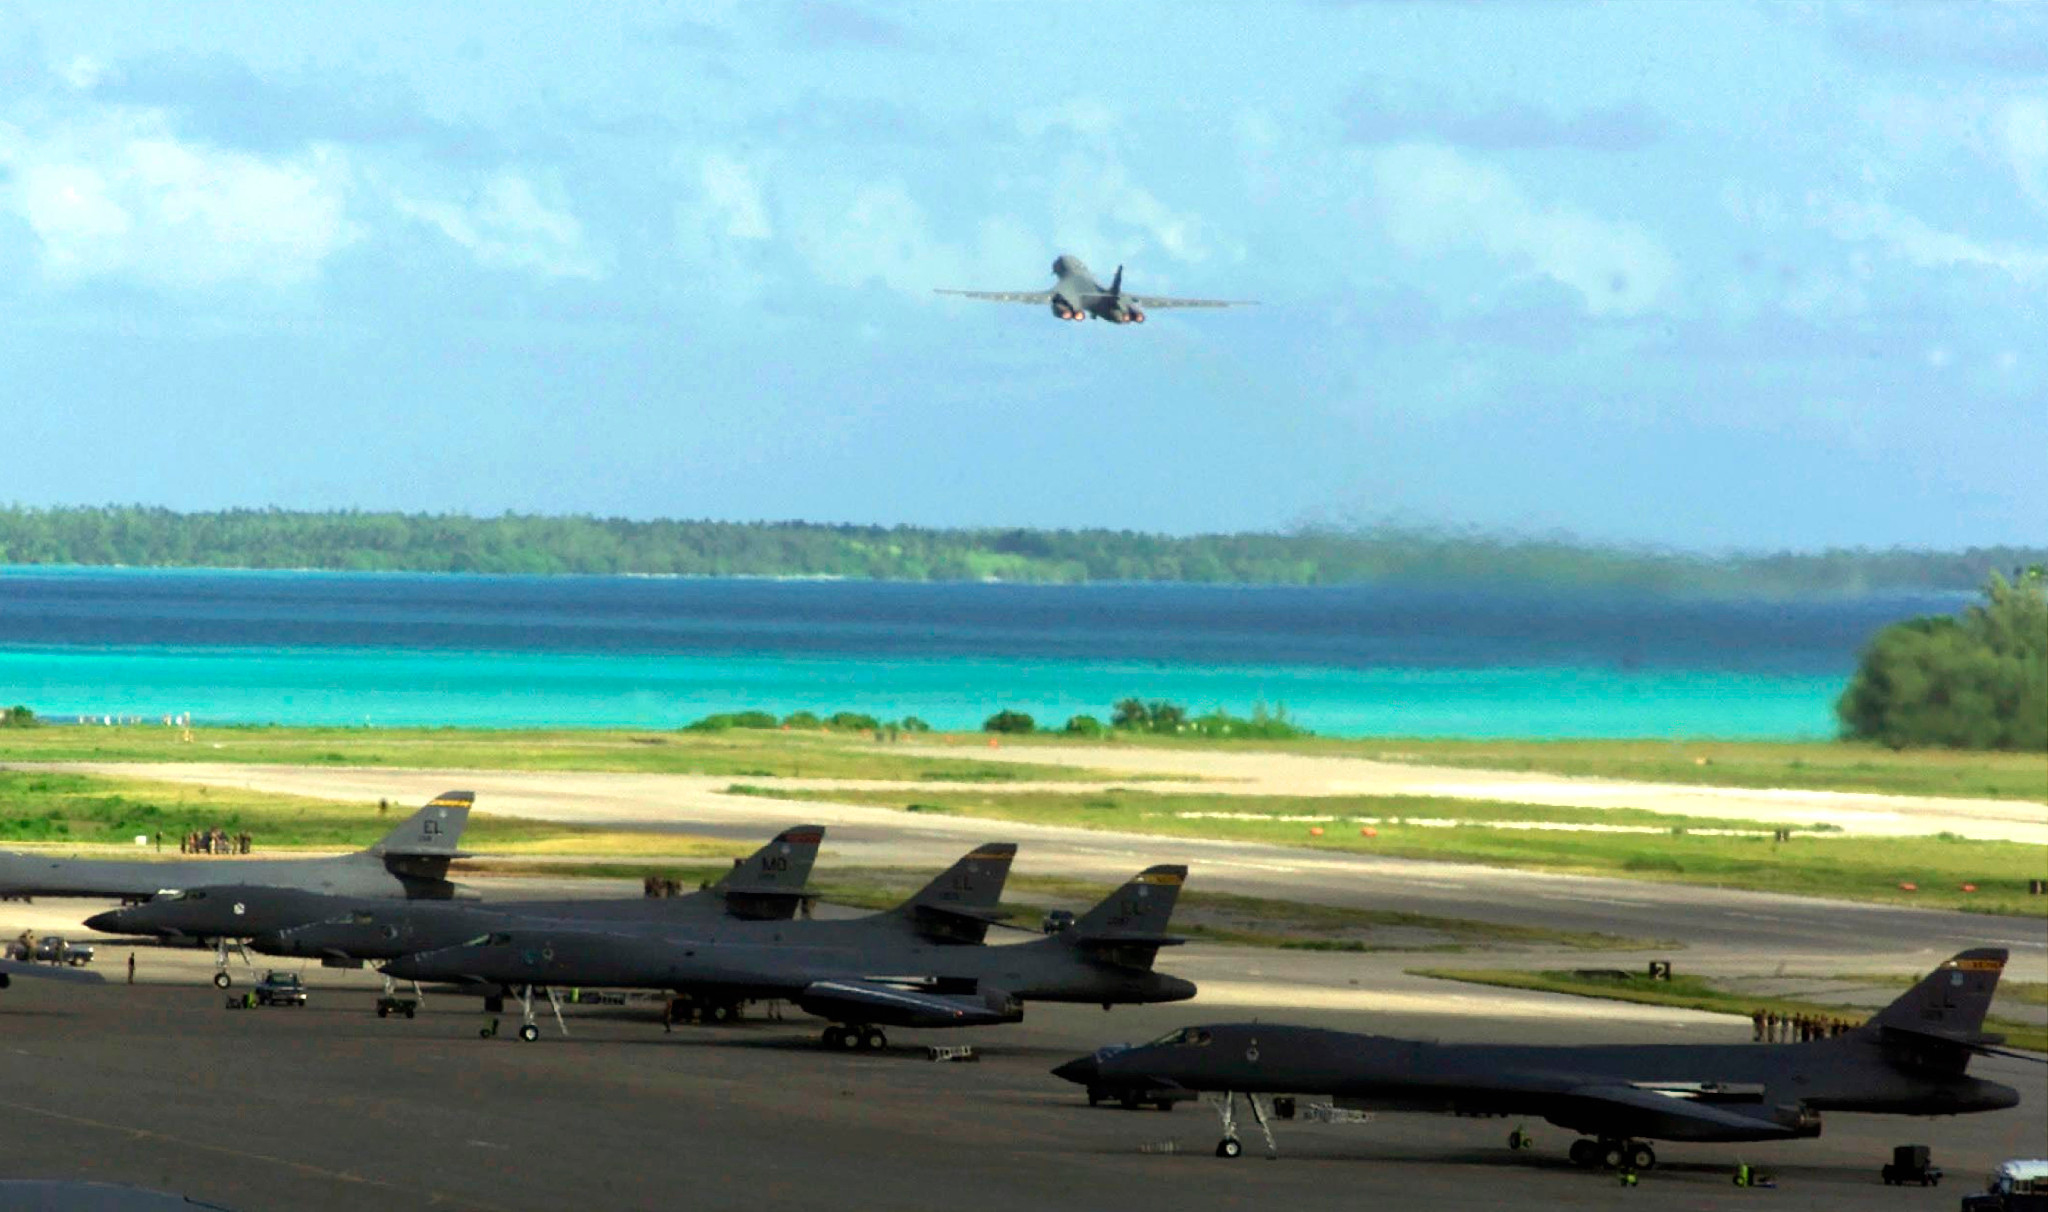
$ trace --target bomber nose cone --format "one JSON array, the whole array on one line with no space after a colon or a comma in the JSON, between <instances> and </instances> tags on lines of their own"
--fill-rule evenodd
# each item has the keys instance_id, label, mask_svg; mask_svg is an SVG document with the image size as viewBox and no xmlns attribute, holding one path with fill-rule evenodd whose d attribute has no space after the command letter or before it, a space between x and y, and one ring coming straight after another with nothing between
<instances>
[{"instance_id":1,"label":"bomber nose cone","mask_svg":"<svg viewBox=\"0 0 2048 1212\"><path fill-rule=\"evenodd\" d=\"M1050 1070L1053 1075L1077 1084L1088 1085L1094 1082L1099 1073L1099 1068L1095 1055L1089 1054L1066 1062Z\"/></svg>"},{"instance_id":2,"label":"bomber nose cone","mask_svg":"<svg viewBox=\"0 0 2048 1212\"><path fill-rule=\"evenodd\" d=\"M125 928L125 920L121 910L109 910L88 917L83 923L87 928L98 932L111 933L121 933Z\"/></svg>"}]
</instances>

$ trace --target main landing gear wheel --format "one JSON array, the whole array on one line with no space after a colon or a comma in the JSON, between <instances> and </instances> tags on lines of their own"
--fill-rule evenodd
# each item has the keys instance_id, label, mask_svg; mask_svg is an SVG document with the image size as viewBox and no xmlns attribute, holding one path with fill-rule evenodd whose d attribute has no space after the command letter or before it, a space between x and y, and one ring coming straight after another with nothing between
<instances>
[{"instance_id":1,"label":"main landing gear wheel","mask_svg":"<svg viewBox=\"0 0 2048 1212\"><path fill-rule=\"evenodd\" d=\"M220 989L226 989L230 987L232 983L232 977L225 971L217 971L213 977L213 984Z\"/></svg>"},{"instance_id":2,"label":"main landing gear wheel","mask_svg":"<svg viewBox=\"0 0 2048 1212\"><path fill-rule=\"evenodd\" d=\"M827 1048L839 1051L851 1051L861 1047L863 1042L861 1033L857 1028L844 1027L835 1025L825 1029L822 1035L822 1041Z\"/></svg>"},{"instance_id":3,"label":"main landing gear wheel","mask_svg":"<svg viewBox=\"0 0 2048 1212\"><path fill-rule=\"evenodd\" d=\"M858 1042L860 1049L867 1051L880 1051L887 1046L887 1035L878 1027L868 1027L859 1031Z\"/></svg>"},{"instance_id":4,"label":"main landing gear wheel","mask_svg":"<svg viewBox=\"0 0 2048 1212\"><path fill-rule=\"evenodd\" d=\"M1629 1143L1626 1147L1629 1169L1640 1172L1653 1169L1656 1164L1656 1155L1649 1144L1639 1141Z\"/></svg>"},{"instance_id":5,"label":"main landing gear wheel","mask_svg":"<svg viewBox=\"0 0 2048 1212\"><path fill-rule=\"evenodd\" d=\"M1581 1138L1572 1142L1568 1150L1569 1161L1583 1168L1592 1168L1600 1164L1600 1149L1598 1143L1590 1139Z\"/></svg>"},{"instance_id":6,"label":"main landing gear wheel","mask_svg":"<svg viewBox=\"0 0 2048 1212\"><path fill-rule=\"evenodd\" d=\"M1221 1158L1236 1158L1242 1155L1243 1148L1241 1143L1236 1137L1225 1137L1216 1145L1215 1154Z\"/></svg>"},{"instance_id":7,"label":"main landing gear wheel","mask_svg":"<svg viewBox=\"0 0 2048 1212\"><path fill-rule=\"evenodd\" d=\"M539 1038L540 1032L537 1025L529 1023L521 1026L518 1037L525 1042L534 1042Z\"/></svg>"}]
</instances>

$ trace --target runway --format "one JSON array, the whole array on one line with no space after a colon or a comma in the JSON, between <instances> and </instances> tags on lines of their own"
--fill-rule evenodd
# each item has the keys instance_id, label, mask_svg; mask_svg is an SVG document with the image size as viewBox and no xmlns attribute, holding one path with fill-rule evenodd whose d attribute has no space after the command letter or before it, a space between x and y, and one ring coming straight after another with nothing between
<instances>
[{"instance_id":1,"label":"runway","mask_svg":"<svg viewBox=\"0 0 2048 1212\"><path fill-rule=\"evenodd\" d=\"M1016 872L1115 881L1157 861L1186 861L1192 867L1188 888L1616 935L1683 948L1680 965L1701 973L1756 972L1774 969L1922 972L1965 946L2008 947L2013 980L2048 981L2048 919L1965 914L1675 884L1561 874L1237 842L1166 838L1110 831L910 814L886 808L723 794L731 779L673 775L158 764L64 767L76 770L236 787L346 801L421 801L451 786L473 789L481 812L589 825L677 831L755 842L797 821L825 823L830 829L818 865L925 867L938 871L981 840L1020 842Z\"/></svg>"},{"instance_id":2,"label":"runway","mask_svg":"<svg viewBox=\"0 0 2048 1212\"><path fill-rule=\"evenodd\" d=\"M1479 1208L1573 1209L1636 1206L1705 1210L1757 1203L1801 1209L1952 1209L1960 1185L2006 1157L2035 1154L2048 1129L2039 1068L1995 1060L1976 1071L2031 1091L2021 1108L1957 1121L1832 1115L1820 1140L1766 1145L1659 1145L1660 1165L1633 1191L1562 1160L1569 1132L1533 1123L1540 1147L1518 1155L1503 1147L1510 1121L1392 1115L1358 1127L1280 1123L1281 1161L1263 1162L1255 1131L1243 1160L1213 1158L1218 1121L1207 1107L1185 1104L1172 1114L1091 1107L1047 1069L1104 1041L1146 1039L1178 1024L1247 1017L1223 1001L1141 1010L1033 1006L1022 1025L955 1033L896 1031L884 1056L829 1055L814 1045L817 1022L803 1017L662 1032L648 1008L569 1008L566 1040L551 1025L538 1043L478 1039L476 1001L439 996L416 1021L374 1018L368 974L312 969L309 1008L227 1011L204 977L204 955L148 956L149 983L81 989L20 981L0 995L0 1174L122 1181L182 1192L246 1211L375 1207L554 1212L565 1206L731 1209L1148 1207ZM1700 1039L1687 1017L1657 1010L1617 1022L1478 1015L1449 1019L1419 1009L1378 1019L1385 1031L1469 1039ZM1886 1189L1875 1175L1893 1143L1926 1142L1953 1178L1939 1190ZM1738 1157L1778 1175L1778 1192L1732 1192L1727 1176ZM928 1062L920 1044L975 1042L985 1059L972 1065ZM1304 1007L1289 1020L1359 1026L1356 1016Z\"/></svg>"}]
</instances>

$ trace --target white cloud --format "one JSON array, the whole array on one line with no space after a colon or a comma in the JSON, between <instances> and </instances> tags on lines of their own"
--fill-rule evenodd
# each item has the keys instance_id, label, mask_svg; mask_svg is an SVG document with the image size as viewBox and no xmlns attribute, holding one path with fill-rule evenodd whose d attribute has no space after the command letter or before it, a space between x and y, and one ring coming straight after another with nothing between
<instances>
[{"instance_id":1,"label":"white cloud","mask_svg":"<svg viewBox=\"0 0 2048 1212\"><path fill-rule=\"evenodd\" d=\"M35 235L37 263L47 279L62 282L126 274L162 288L202 287L236 280L279 286L311 279L328 257L358 239L362 232L346 215L351 169L343 153L320 145L289 157L262 157L177 139L154 114L109 110L90 120L35 133L0 123L0 206L19 215Z\"/></svg>"},{"instance_id":2,"label":"white cloud","mask_svg":"<svg viewBox=\"0 0 2048 1212\"><path fill-rule=\"evenodd\" d=\"M478 263L490 268L530 271L548 277L602 278L607 271L603 260L587 243L581 223L568 210L551 207L540 200L529 180L515 173L503 171L485 183L471 202L425 201L399 195L393 201L399 212L440 230L450 240L469 250Z\"/></svg>"},{"instance_id":3,"label":"white cloud","mask_svg":"<svg viewBox=\"0 0 2048 1212\"><path fill-rule=\"evenodd\" d=\"M772 238L773 233L756 168L722 153L714 152L705 156L699 167L699 183L703 196L703 205L708 214L722 221L725 234L733 239L762 240Z\"/></svg>"},{"instance_id":4,"label":"white cloud","mask_svg":"<svg viewBox=\"0 0 2048 1212\"><path fill-rule=\"evenodd\" d=\"M1875 243L1896 257L1921 268L1946 269L1969 266L1997 269L2025 282L2048 274L2048 251L2014 244L1979 241L1968 236L1935 228L1921 219L1882 202L1856 202L1816 195L1808 199L1820 214L1822 223L1840 239Z\"/></svg>"},{"instance_id":5,"label":"white cloud","mask_svg":"<svg viewBox=\"0 0 2048 1212\"><path fill-rule=\"evenodd\" d=\"M1476 249L1512 267L1545 276L1578 292L1591 314L1633 314L1659 307L1677 274L1674 260L1655 236L1635 223L1602 218L1565 204L1542 204L1532 200L1505 171L1438 145L1405 144L1369 154L1368 162L1378 213L1391 240L1406 252L1421 256Z\"/></svg>"},{"instance_id":6,"label":"white cloud","mask_svg":"<svg viewBox=\"0 0 2048 1212\"><path fill-rule=\"evenodd\" d=\"M2048 212L2048 98L2022 98L2010 103L2002 118L2000 133L2005 152L2022 188L2038 207Z\"/></svg>"},{"instance_id":7,"label":"white cloud","mask_svg":"<svg viewBox=\"0 0 2048 1212\"><path fill-rule=\"evenodd\" d=\"M107 67L102 63L88 55L80 55L58 70L58 75L75 90L90 90L107 76Z\"/></svg>"}]
</instances>

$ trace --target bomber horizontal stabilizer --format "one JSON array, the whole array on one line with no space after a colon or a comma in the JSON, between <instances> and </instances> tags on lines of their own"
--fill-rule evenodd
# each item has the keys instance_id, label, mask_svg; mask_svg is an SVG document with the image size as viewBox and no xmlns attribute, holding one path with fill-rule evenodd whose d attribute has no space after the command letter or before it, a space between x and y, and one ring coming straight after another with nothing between
<instances>
[{"instance_id":1,"label":"bomber horizontal stabilizer","mask_svg":"<svg viewBox=\"0 0 2048 1212\"><path fill-rule=\"evenodd\" d=\"M1186 937L1161 934L1151 934L1131 932L1114 932L1083 935L1077 934L1074 939L1075 944L1086 947L1118 947L1131 946L1162 947L1182 945L1189 941Z\"/></svg>"},{"instance_id":2,"label":"bomber horizontal stabilizer","mask_svg":"<svg viewBox=\"0 0 2048 1212\"><path fill-rule=\"evenodd\" d=\"M993 991L976 994L947 994L914 989L878 981L845 979L813 982L796 998L798 1005L808 1013L835 1020L912 1027L943 1027L988 1025L1020 1021L1023 1013L1015 998Z\"/></svg>"},{"instance_id":3,"label":"bomber horizontal stabilizer","mask_svg":"<svg viewBox=\"0 0 2048 1212\"><path fill-rule=\"evenodd\" d=\"M1599 1084L1574 1087L1563 1093L1574 1105L1570 1111L1545 1113L1552 1121L1583 1131L1604 1131L1603 1125L1629 1125L1626 1131L1672 1140L1732 1140L1791 1139L1817 1134L1818 1124L1800 1120L1789 1123L1759 1115L1745 1114L1674 1092L1651 1090L1627 1084Z\"/></svg>"}]
</instances>

